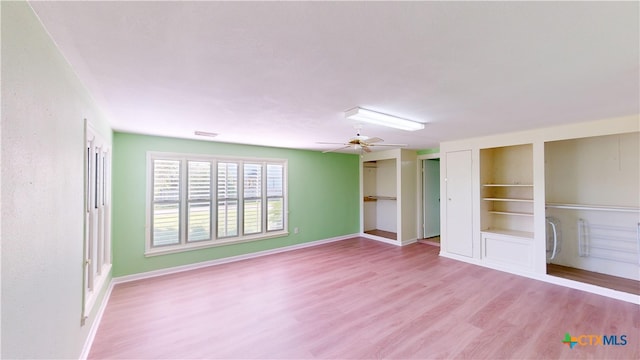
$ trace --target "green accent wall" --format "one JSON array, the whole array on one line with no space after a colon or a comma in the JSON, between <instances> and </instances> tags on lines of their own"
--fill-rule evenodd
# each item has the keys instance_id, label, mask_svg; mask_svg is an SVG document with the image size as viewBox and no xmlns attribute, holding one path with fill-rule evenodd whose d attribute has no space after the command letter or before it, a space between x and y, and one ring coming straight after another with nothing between
<instances>
[{"instance_id":1,"label":"green accent wall","mask_svg":"<svg viewBox=\"0 0 640 360\"><path fill-rule=\"evenodd\" d=\"M440 151L440 149L438 148L433 148L431 149L427 149L419 150L417 151L417 155L426 155L430 154L439 153Z\"/></svg>"},{"instance_id":2,"label":"green accent wall","mask_svg":"<svg viewBox=\"0 0 640 360\"><path fill-rule=\"evenodd\" d=\"M359 232L359 159L357 155L308 151L160 137L115 132L113 138L112 181L112 206L113 276L117 277L234 256L335 237ZM290 235L282 237L148 257L144 256L146 236L146 186L147 180L146 157L148 151L153 151L247 157L288 159L288 205L289 213L288 224ZM292 233L295 227L299 228L299 234Z\"/></svg>"}]
</instances>

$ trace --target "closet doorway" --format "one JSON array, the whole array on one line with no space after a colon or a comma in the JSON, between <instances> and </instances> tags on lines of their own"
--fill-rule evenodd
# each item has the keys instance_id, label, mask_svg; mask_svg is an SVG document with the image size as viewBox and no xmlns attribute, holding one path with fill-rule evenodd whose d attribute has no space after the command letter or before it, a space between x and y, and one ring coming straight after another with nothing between
<instances>
[{"instance_id":1,"label":"closet doorway","mask_svg":"<svg viewBox=\"0 0 640 360\"><path fill-rule=\"evenodd\" d=\"M364 233L392 240L397 240L398 225L397 192L397 171L396 159L384 159L380 160L363 162L363 191L364 195L363 212Z\"/></svg>"}]
</instances>

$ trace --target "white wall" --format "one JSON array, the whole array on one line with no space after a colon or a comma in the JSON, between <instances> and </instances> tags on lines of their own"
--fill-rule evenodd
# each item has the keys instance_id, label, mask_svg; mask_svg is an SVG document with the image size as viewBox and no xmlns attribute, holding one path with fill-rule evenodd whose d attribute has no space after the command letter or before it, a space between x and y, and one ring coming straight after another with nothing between
<instances>
[{"instance_id":1,"label":"white wall","mask_svg":"<svg viewBox=\"0 0 640 360\"><path fill-rule=\"evenodd\" d=\"M83 256L84 118L89 119L110 143L111 130L88 93L53 43L28 4L24 2L1 2L2 50L2 121L1 144L2 158L1 189L2 289L1 298L2 358L79 358L95 315L91 314L85 326L81 326L83 284L82 280Z\"/></svg>"},{"instance_id":2,"label":"white wall","mask_svg":"<svg viewBox=\"0 0 640 360\"><path fill-rule=\"evenodd\" d=\"M398 239L404 243L415 242L418 237L417 227L418 219L418 206L419 201L417 189L418 185L416 174L417 165L417 156L415 151L401 149L400 174L400 194L398 194L398 205L401 217L397 220L401 225L401 230Z\"/></svg>"},{"instance_id":3,"label":"white wall","mask_svg":"<svg viewBox=\"0 0 640 360\"><path fill-rule=\"evenodd\" d=\"M376 185L376 195L381 196L396 197L397 193L396 180L396 159L389 159L385 160L377 160Z\"/></svg>"},{"instance_id":4,"label":"white wall","mask_svg":"<svg viewBox=\"0 0 640 360\"><path fill-rule=\"evenodd\" d=\"M640 205L640 162L639 133L622 134L549 142L545 146L546 198L548 202L563 203L595 204L619 206L631 206L636 207Z\"/></svg>"}]
</instances>

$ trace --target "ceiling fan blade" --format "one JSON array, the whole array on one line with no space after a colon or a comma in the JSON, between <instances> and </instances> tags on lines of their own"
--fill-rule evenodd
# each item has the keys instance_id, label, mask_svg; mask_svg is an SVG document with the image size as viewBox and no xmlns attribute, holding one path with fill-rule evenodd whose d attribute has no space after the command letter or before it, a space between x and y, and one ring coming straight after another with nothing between
<instances>
[{"instance_id":1,"label":"ceiling fan blade","mask_svg":"<svg viewBox=\"0 0 640 360\"><path fill-rule=\"evenodd\" d=\"M316 144L334 145L347 145L346 143L336 142L316 142Z\"/></svg>"},{"instance_id":2,"label":"ceiling fan blade","mask_svg":"<svg viewBox=\"0 0 640 360\"><path fill-rule=\"evenodd\" d=\"M374 138L369 138L363 141L369 144L380 142L383 142L384 140L380 138L376 137L372 137Z\"/></svg>"},{"instance_id":3,"label":"ceiling fan blade","mask_svg":"<svg viewBox=\"0 0 640 360\"><path fill-rule=\"evenodd\" d=\"M377 146L394 147L406 147L409 145L405 144L372 144L369 146Z\"/></svg>"},{"instance_id":4,"label":"ceiling fan blade","mask_svg":"<svg viewBox=\"0 0 640 360\"><path fill-rule=\"evenodd\" d=\"M347 146L343 146L338 148L333 149L324 151L322 153L334 152L337 151L349 148L352 146L348 145Z\"/></svg>"},{"instance_id":5,"label":"ceiling fan blade","mask_svg":"<svg viewBox=\"0 0 640 360\"><path fill-rule=\"evenodd\" d=\"M361 147L363 151L369 153L373 151L367 146L361 146Z\"/></svg>"}]
</instances>

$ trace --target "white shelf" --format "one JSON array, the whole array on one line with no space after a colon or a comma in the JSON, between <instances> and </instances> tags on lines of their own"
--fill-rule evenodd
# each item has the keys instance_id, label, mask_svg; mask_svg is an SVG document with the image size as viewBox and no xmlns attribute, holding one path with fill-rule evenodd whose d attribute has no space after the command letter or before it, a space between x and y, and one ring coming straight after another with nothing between
<instances>
[{"instance_id":1,"label":"white shelf","mask_svg":"<svg viewBox=\"0 0 640 360\"><path fill-rule=\"evenodd\" d=\"M483 184L483 186L488 187L533 187L533 184Z\"/></svg>"},{"instance_id":2,"label":"white shelf","mask_svg":"<svg viewBox=\"0 0 640 360\"><path fill-rule=\"evenodd\" d=\"M393 196L379 196L373 195L375 196L365 196L365 201L386 200L397 200L397 198Z\"/></svg>"},{"instance_id":3,"label":"white shelf","mask_svg":"<svg viewBox=\"0 0 640 360\"><path fill-rule=\"evenodd\" d=\"M484 233L511 236L521 238L533 239L535 235L531 232L512 230L507 229L489 228L481 231Z\"/></svg>"},{"instance_id":4,"label":"white shelf","mask_svg":"<svg viewBox=\"0 0 640 360\"><path fill-rule=\"evenodd\" d=\"M489 213L496 214L506 215L513 216L525 216L532 217L533 215L533 213L518 212L506 211L488 211Z\"/></svg>"},{"instance_id":5,"label":"white shelf","mask_svg":"<svg viewBox=\"0 0 640 360\"><path fill-rule=\"evenodd\" d=\"M498 201L517 202L533 202L533 199L513 198L483 198L483 200L488 201Z\"/></svg>"},{"instance_id":6,"label":"white shelf","mask_svg":"<svg viewBox=\"0 0 640 360\"><path fill-rule=\"evenodd\" d=\"M613 206L593 205L577 204L555 203L547 203L546 206L548 208L569 209L580 210L608 211L619 212L640 212L640 208L635 207L623 206Z\"/></svg>"}]
</instances>

